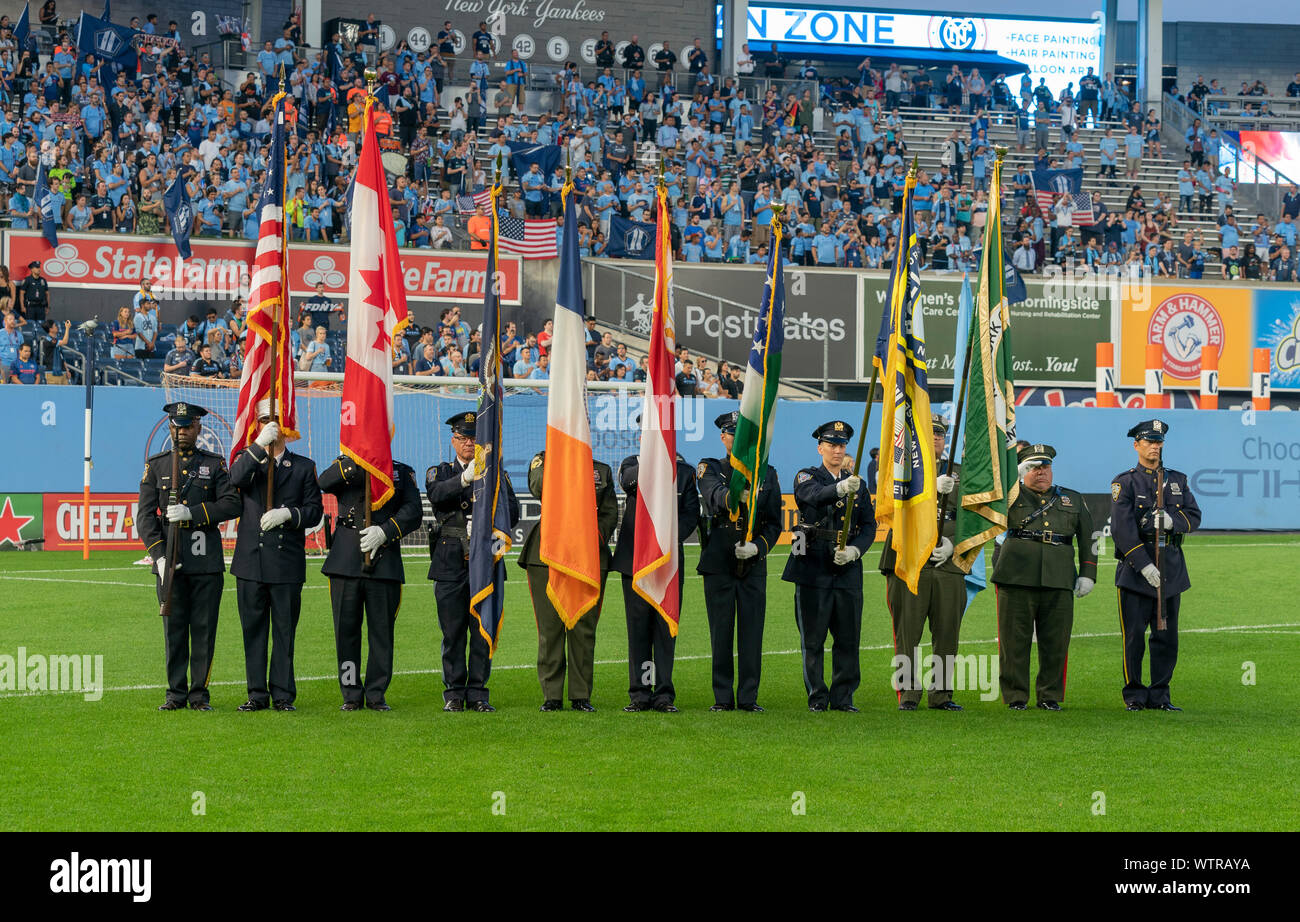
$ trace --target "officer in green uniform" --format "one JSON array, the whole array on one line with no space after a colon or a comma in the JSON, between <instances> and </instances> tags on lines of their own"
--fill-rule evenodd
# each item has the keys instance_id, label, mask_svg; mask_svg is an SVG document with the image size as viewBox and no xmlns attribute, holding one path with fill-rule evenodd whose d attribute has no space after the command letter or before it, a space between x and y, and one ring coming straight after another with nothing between
<instances>
[{"instance_id":1,"label":"officer in green uniform","mask_svg":"<svg viewBox=\"0 0 1300 922\"><path fill-rule=\"evenodd\" d=\"M574 710L590 712L596 710L590 701L594 676L594 654L596 626L603 603L604 587L610 563L609 543L618 522L618 508L612 469L603 462L593 461L601 558L601 594L595 606L580 618L572 629L567 629L547 595L546 589L550 568L540 560L541 525L534 526L524 540L518 562L525 569L539 634L538 673L544 700L540 711L562 711L565 677L568 672L570 704ZM530 464L528 483L531 495L539 501L542 497L545 451L535 455Z\"/></svg>"},{"instance_id":2,"label":"officer in green uniform","mask_svg":"<svg viewBox=\"0 0 1300 922\"><path fill-rule=\"evenodd\" d=\"M1111 529L1119 564L1116 573L1124 651L1124 700L1128 711L1148 710L1181 711L1171 703L1169 688L1177 658L1177 630L1181 593L1191 586L1181 547L1185 535L1199 528L1202 514L1184 473L1163 467L1163 448L1169 425L1158 419L1140 423L1128 431L1138 457L1138 465L1116 476L1112 482ZM1142 669L1148 626L1150 630L1150 686L1142 683ZM1162 631L1158 626L1157 592L1162 600L1166 626ZM1163 482L1163 502L1158 503L1157 478ZM1155 564L1159 545L1159 568Z\"/></svg>"},{"instance_id":3,"label":"officer in green uniform","mask_svg":"<svg viewBox=\"0 0 1300 922\"><path fill-rule=\"evenodd\" d=\"M936 682L928 691L928 707L959 712L963 708L952 700L953 678L950 669L957 652L960 625L966 602L964 574L952 561L956 521L956 504L950 499L945 509L940 499L944 515L940 525L940 541L919 575L917 594L913 594L904 580L895 575L896 553L892 546L892 530L886 537L879 566L886 579L886 599L893 624L895 681L899 710L916 711L922 695L921 677L924 672L920 646L924 625L929 622L936 667L931 671ZM931 416L935 459L943 457L948 426L940 414ZM936 490L939 495L951 494L956 486L957 476L939 474L936 478ZM953 465L952 475L959 474L959 466Z\"/></svg>"},{"instance_id":4,"label":"officer in green uniform","mask_svg":"<svg viewBox=\"0 0 1300 922\"><path fill-rule=\"evenodd\" d=\"M163 584L168 565L168 547L174 547L176 556L169 616L163 620L166 650L167 694L159 710L191 709L210 712L209 683L225 570L219 523L238 516L242 507L239 495L229 478L223 455L197 448L205 408L178 401L163 408L169 417L173 449L155 454L147 460L140 485L136 519L138 531L155 565L159 603L163 602ZM173 494L172 451L177 452L178 481ZM175 542L167 540L172 526L177 530Z\"/></svg>"},{"instance_id":5,"label":"officer in green uniform","mask_svg":"<svg viewBox=\"0 0 1300 922\"><path fill-rule=\"evenodd\" d=\"M852 697L860 682L860 644L862 608L862 564L860 558L873 542L876 528L872 503L862 478L853 474L845 461L845 448L854 431L848 423L837 420L823 424L813 432L823 463L800 471L795 475L794 494L799 513L799 523L782 579L795 584L795 617L801 640L803 674L810 712L830 710L857 712ZM833 637L831 683L828 691L824 676L824 646L828 631ZM837 548L849 496L855 497L846 547Z\"/></svg>"},{"instance_id":6,"label":"officer in green uniform","mask_svg":"<svg viewBox=\"0 0 1300 922\"><path fill-rule=\"evenodd\" d=\"M1086 596L1095 585L1097 562L1092 519L1081 493L1053 485L1052 460L1057 452L1051 445L1031 444L1018 452L1020 487L1008 510L1006 540L995 548L991 581L996 584L1001 688L1003 699L1010 709L1025 710L1029 696L1030 650L1036 630L1039 656L1036 696L1038 708L1057 712L1065 695L1066 669L1075 598ZM1077 541L1078 569L1073 546Z\"/></svg>"},{"instance_id":7,"label":"officer in green uniform","mask_svg":"<svg viewBox=\"0 0 1300 922\"><path fill-rule=\"evenodd\" d=\"M709 711L764 711L757 701L761 674L763 633L765 621L767 575L766 558L782 533L782 494L775 468L769 464L755 506L752 540L747 542L747 490L734 523L726 505L733 471L729 459L739 417L737 410L717 416L715 420L726 455L720 459L704 458L697 469L702 518L700 560L696 570L702 575L712 651L712 684L715 701ZM736 652L733 670L733 647Z\"/></svg>"}]
</instances>

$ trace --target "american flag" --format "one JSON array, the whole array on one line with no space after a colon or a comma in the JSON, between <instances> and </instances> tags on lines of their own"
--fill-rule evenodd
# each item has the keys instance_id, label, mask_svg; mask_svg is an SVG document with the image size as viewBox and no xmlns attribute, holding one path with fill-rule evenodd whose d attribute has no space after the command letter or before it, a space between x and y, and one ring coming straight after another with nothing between
<instances>
[{"instance_id":1,"label":"american flag","mask_svg":"<svg viewBox=\"0 0 1300 922\"><path fill-rule=\"evenodd\" d=\"M1055 221L1055 205L1060 195L1068 195L1073 212L1071 220L1072 225L1078 227L1088 227L1096 223L1091 196L1080 188L1078 182L1079 177L1065 175L1075 173L1082 174L1080 170L1051 170L1047 171L1036 171L1031 177L1036 202L1044 220L1051 224Z\"/></svg>"},{"instance_id":2,"label":"american flag","mask_svg":"<svg viewBox=\"0 0 1300 922\"><path fill-rule=\"evenodd\" d=\"M505 217L500 220L498 245L500 250L516 254L528 259L558 258L558 249L556 241L556 221L552 219L520 219L513 217Z\"/></svg>"},{"instance_id":3,"label":"american flag","mask_svg":"<svg viewBox=\"0 0 1300 922\"><path fill-rule=\"evenodd\" d=\"M459 195L456 200L458 214L471 215L475 213L478 206L490 208L491 195L490 190L484 190L479 193Z\"/></svg>"}]
</instances>

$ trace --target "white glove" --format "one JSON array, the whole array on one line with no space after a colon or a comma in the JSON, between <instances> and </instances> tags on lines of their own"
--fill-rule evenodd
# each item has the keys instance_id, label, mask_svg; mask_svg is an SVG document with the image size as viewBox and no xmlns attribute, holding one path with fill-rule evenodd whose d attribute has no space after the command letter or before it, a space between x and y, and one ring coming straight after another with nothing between
<instances>
[{"instance_id":1,"label":"white glove","mask_svg":"<svg viewBox=\"0 0 1300 922\"><path fill-rule=\"evenodd\" d=\"M475 464L471 461L464 469L460 477L462 485L467 487L475 480Z\"/></svg>"},{"instance_id":2,"label":"white glove","mask_svg":"<svg viewBox=\"0 0 1300 922\"><path fill-rule=\"evenodd\" d=\"M386 536L381 526L373 525L362 530L360 537L360 547L363 553L368 554L372 554L382 546L386 541Z\"/></svg>"},{"instance_id":3,"label":"white glove","mask_svg":"<svg viewBox=\"0 0 1300 922\"><path fill-rule=\"evenodd\" d=\"M1080 577L1075 580L1074 595L1077 598L1082 598L1091 592L1096 582L1092 579L1087 577Z\"/></svg>"},{"instance_id":4,"label":"white glove","mask_svg":"<svg viewBox=\"0 0 1300 922\"><path fill-rule=\"evenodd\" d=\"M857 475L851 475L837 483L836 488L838 496L844 496L858 491L862 482L861 478Z\"/></svg>"},{"instance_id":5,"label":"white glove","mask_svg":"<svg viewBox=\"0 0 1300 922\"><path fill-rule=\"evenodd\" d=\"M743 506L748 506L750 501L751 493L749 489L745 489L741 494L740 501Z\"/></svg>"},{"instance_id":6,"label":"white glove","mask_svg":"<svg viewBox=\"0 0 1300 922\"><path fill-rule=\"evenodd\" d=\"M1154 564L1149 564L1142 568L1141 574L1153 588L1159 588L1161 584L1161 576L1159 571Z\"/></svg>"},{"instance_id":7,"label":"white glove","mask_svg":"<svg viewBox=\"0 0 1300 922\"><path fill-rule=\"evenodd\" d=\"M833 561L836 565L841 566L857 560L860 556L860 551L857 547L850 545L843 549L837 549L834 553Z\"/></svg>"},{"instance_id":8,"label":"white glove","mask_svg":"<svg viewBox=\"0 0 1300 922\"><path fill-rule=\"evenodd\" d=\"M279 437L280 431L278 424L272 421L263 426L255 440L256 444L264 448L268 447Z\"/></svg>"},{"instance_id":9,"label":"white glove","mask_svg":"<svg viewBox=\"0 0 1300 922\"><path fill-rule=\"evenodd\" d=\"M936 477L936 491L940 494L946 494L951 493L955 485L955 479L950 476L945 474L941 474Z\"/></svg>"},{"instance_id":10,"label":"white glove","mask_svg":"<svg viewBox=\"0 0 1300 922\"><path fill-rule=\"evenodd\" d=\"M1161 511L1157 514L1162 518L1161 524L1162 530L1169 531L1173 529L1174 523L1171 514L1167 511Z\"/></svg>"},{"instance_id":11,"label":"white glove","mask_svg":"<svg viewBox=\"0 0 1300 922\"><path fill-rule=\"evenodd\" d=\"M929 558L930 562L938 566L950 559L953 553L954 547L950 539L946 537L941 537L940 542L935 548Z\"/></svg>"},{"instance_id":12,"label":"white glove","mask_svg":"<svg viewBox=\"0 0 1300 922\"><path fill-rule=\"evenodd\" d=\"M172 504L167 507L165 515L167 520L172 523L190 521L192 520L192 513L188 506L181 504Z\"/></svg>"},{"instance_id":13,"label":"white glove","mask_svg":"<svg viewBox=\"0 0 1300 922\"><path fill-rule=\"evenodd\" d=\"M758 552L755 542L738 542L735 546L734 554L737 559L746 560L755 557Z\"/></svg>"},{"instance_id":14,"label":"white glove","mask_svg":"<svg viewBox=\"0 0 1300 922\"><path fill-rule=\"evenodd\" d=\"M283 508L275 508L268 511L261 516L260 523L260 527L264 531L276 528L284 524L290 520L291 516L290 510Z\"/></svg>"}]
</instances>

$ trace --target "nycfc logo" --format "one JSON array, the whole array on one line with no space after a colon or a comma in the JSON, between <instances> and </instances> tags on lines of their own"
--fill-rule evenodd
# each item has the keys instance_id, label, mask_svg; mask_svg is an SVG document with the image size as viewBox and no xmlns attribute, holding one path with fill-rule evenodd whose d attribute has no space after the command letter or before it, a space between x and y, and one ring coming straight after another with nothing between
<instances>
[{"instance_id":1,"label":"nycfc logo","mask_svg":"<svg viewBox=\"0 0 1300 922\"><path fill-rule=\"evenodd\" d=\"M1154 310L1147 332L1147 342L1151 344L1163 343L1163 369L1171 377L1184 380L1200 378L1202 348L1208 346L1222 354L1224 332L1221 317L1210 302L1196 295L1181 293L1165 300Z\"/></svg>"},{"instance_id":2,"label":"nycfc logo","mask_svg":"<svg viewBox=\"0 0 1300 922\"><path fill-rule=\"evenodd\" d=\"M93 40L94 46L97 52L106 57L115 57L122 51L126 43L115 29L103 29L95 33Z\"/></svg>"},{"instance_id":3,"label":"nycfc logo","mask_svg":"<svg viewBox=\"0 0 1300 922\"><path fill-rule=\"evenodd\" d=\"M983 21L969 18L957 18L946 17L931 20L930 29L930 47L940 47L951 50L968 50L985 47L986 41L986 29Z\"/></svg>"},{"instance_id":4,"label":"nycfc logo","mask_svg":"<svg viewBox=\"0 0 1300 922\"><path fill-rule=\"evenodd\" d=\"M173 225L174 229L185 229L191 226L192 220L192 208L187 204L183 204L176 212L173 221Z\"/></svg>"},{"instance_id":5,"label":"nycfc logo","mask_svg":"<svg viewBox=\"0 0 1300 922\"><path fill-rule=\"evenodd\" d=\"M228 458L233 435L232 426L216 411L209 411L202 421L202 426L197 440L196 447ZM164 415L154 426L150 433L145 446L145 460L160 452L170 450L172 446L168 416Z\"/></svg>"},{"instance_id":6,"label":"nycfc logo","mask_svg":"<svg viewBox=\"0 0 1300 922\"><path fill-rule=\"evenodd\" d=\"M1069 194L1072 192L1070 180L1066 175L1056 175L1049 180L1049 184L1055 194Z\"/></svg>"},{"instance_id":7,"label":"nycfc logo","mask_svg":"<svg viewBox=\"0 0 1300 922\"><path fill-rule=\"evenodd\" d=\"M624 244L626 250L640 252L645 248L649 241L649 235L645 230L639 227L634 227L626 232L624 236Z\"/></svg>"}]
</instances>

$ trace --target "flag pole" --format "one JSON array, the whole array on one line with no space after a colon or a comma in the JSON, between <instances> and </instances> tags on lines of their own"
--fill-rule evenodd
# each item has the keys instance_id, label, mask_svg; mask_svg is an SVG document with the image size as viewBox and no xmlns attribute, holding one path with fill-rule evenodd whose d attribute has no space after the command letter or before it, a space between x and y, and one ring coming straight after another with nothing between
<instances>
[{"instance_id":1,"label":"flag pole","mask_svg":"<svg viewBox=\"0 0 1300 922\"><path fill-rule=\"evenodd\" d=\"M86 357L83 366L83 380L85 387L83 493L82 510L82 539L83 560L88 560L90 555L89 525L90 521L90 490L91 470L93 466L91 445L92 439L94 382L94 344L93 335L97 320L93 319L84 325L88 330Z\"/></svg>"},{"instance_id":2,"label":"flag pole","mask_svg":"<svg viewBox=\"0 0 1300 922\"><path fill-rule=\"evenodd\" d=\"M375 86L379 75L375 68L367 67L364 72L365 79L367 84L367 92L363 117L363 143L369 128L372 108L375 100ZM372 525L372 478L370 472L363 468L363 488L364 528L368 530ZM363 553L363 572L368 573L373 570L373 561L370 553Z\"/></svg>"},{"instance_id":3,"label":"flag pole","mask_svg":"<svg viewBox=\"0 0 1300 922\"><path fill-rule=\"evenodd\" d=\"M860 476L861 465L866 435L870 420L879 373L879 364L873 361L872 375L859 434L858 447L854 457L853 476ZM846 546L856 497L856 493L850 493L847 498L844 517L836 547L842 551ZM919 158L915 157L906 177L904 208L910 207L910 193L915 184L918 170ZM907 270L896 264L893 269L896 275ZM892 304L885 309L892 310ZM900 249L904 242L900 240Z\"/></svg>"},{"instance_id":4,"label":"flag pole","mask_svg":"<svg viewBox=\"0 0 1300 922\"><path fill-rule=\"evenodd\" d=\"M281 271L280 304L274 305L271 325L270 364L271 372L269 421L279 425L279 397L278 390L280 370L279 353L280 313L288 307L288 282L287 263L289 227L287 211L287 136L281 153L284 160L281 171L282 182L281 199ZM274 507L274 485L275 461L272 456L267 468L266 500L265 507L268 511ZM284 64L280 65L279 89L275 105L277 109L283 104L281 98L285 96L285 83ZM268 456L273 455L273 444L267 447ZM280 126L283 137L285 126ZM278 114L273 111L273 117L279 118Z\"/></svg>"},{"instance_id":5,"label":"flag pole","mask_svg":"<svg viewBox=\"0 0 1300 922\"><path fill-rule=\"evenodd\" d=\"M773 261L773 274L769 281L767 320L769 332L774 310L776 274L783 272L780 251L780 247L783 235L781 219L785 206L778 203L771 204L772 216L769 223L773 241L770 255ZM754 457L750 477L750 497L747 510L745 542L752 543L755 515L761 484L757 482L765 439L762 429L764 415L761 411L759 433L754 446ZM763 376L764 394L766 394L768 366L768 353L765 347L763 353Z\"/></svg>"}]
</instances>

